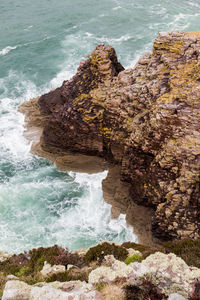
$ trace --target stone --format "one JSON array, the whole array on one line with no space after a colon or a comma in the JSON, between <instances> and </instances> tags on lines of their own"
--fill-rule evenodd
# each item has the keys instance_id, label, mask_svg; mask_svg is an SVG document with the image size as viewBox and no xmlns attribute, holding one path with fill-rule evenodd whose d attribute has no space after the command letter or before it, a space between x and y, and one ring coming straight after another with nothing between
<instances>
[{"instance_id":1,"label":"stone","mask_svg":"<svg viewBox=\"0 0 200 300\"><path fill-rule=\"evenodd\" d=\"M67 266L67 270L69 270L75 266L71 264L68 264Z\"/></svg>"},{"instance_id":2,"label":"stone","mask_svg":"<svg viewBox=\"0 0 200 300\"><path fill-rule=\"evenodd\" d=\"M186 300L186 298L179 294L175 293L171 294L170 294L168 298L168 300Z\"/></svg>"},{"instance_id":3,"label":"stone","mask_svg":"<svg viewBox=\"0 0 200 300\"><path fill-rule=\"evenodd\" d=\"M30 295L31 288L32 287L27 284L21 281L17 280L10 280L9 282L8 280L5 286L2 298L2 300L28 300Z\"/></svg>"},{"instance_id":4,"label":"stone","mask_svg":"<svg viewBox=\"0 0 200 300\"><path fill-rule=\"evenodd\" d=\"M118 282L123 282L123 284L130 286L135 286L142 290L150 291L153 290L156 295L163 295L166 299L172 294L179 294L187 299L199 293L198 290L197 282L200 277L200 269L188 266L182 259L171 253L167 254L156 252L148 257L140 263L136 262L127 265L117 260L111 255L106 256L106 266L101 266L92 271L89 275L89 283L96 285L100 283L115 284Z\"/></svg>"},{"instance_id":5,"label":"stone","mask_svg":"<svg viewBox=\"0 0 200 300\"><path fill-rule=\"evenodd\" d=\"M107 255L106 258L106 264L110 266L101 266L90 272L89 277L89 283L93 284L97 284L101 282L103 282L108 283L113 282L118 278L125 278L131 273L132 269L130 266L128 266L123 262L116 260L113 255Z\"/></svg>"},{"instance_id":6,"label":"stone","mask_svg":"<svg viewBox=\"0 0 200 300\"><path fill-rule=\"evenodd\" d=\"M0 251L0 262L2 262L6 260L11 257L12 257L12 254L10 254L6 252Z\"/></svg>"},{"instance_id":7,"label":"stone","mask_svg":"<svg viewBox=\"0 0 200 300\"><path fill-rule=\"evenodd\" d=\"M159 252L155 252L157 253L151 255L141 262L142 264L147 267L148 270L145 275L145 279L155 286L157 286L159 291L164 294L168 296L173 293L178 293L187 298L191 297L195 291L195 284L200 277L200 269L193 267L188 266L181 258L172 253L168 254L164 254Z\"/></svg>"},{"instance_id":8,"label":"stone","mask_svg":"<svg viewBox=\"0 0 200 300\"><path fill-rule=\"evenodd\" d=\"M129 265L132 269L131 273L129 275L129 283L134 283L134 281L136 278L140 278L147 273L148 269L147 268L143 263L135 262Z\"/></svg>"},{"instance_id":9,"label":"stone","mask_svg":"<svg viewBox=\"0 0 200 300\"><path fill-rule=\"evenodd\" d=\"M9 280L16 280L20 279L16 276L11 274L9 276L8 274L6 278Z\"/></svg>"},{"instance_id":10,"label":"stone","mask_svg":"<svg viewBox=\"0 0 200 300\"><path fill-rule=\"evenodd\" d=\"M132 248L128 248L130 249L127 249L128 253L128 257L130 257L136 254L141 256L142 258L142 253L139 251Z\"/></svg>"},{"instance_id":11,"label":"stone","mask_svg":"<svg viewBox=\"0 0 200 300\"><path fill-rule=\"evenodd\" d=\"M48 277L54 274L61 273L65 272L66 270L65 266L61 265L54 265L52 266L45 261L44 264L43 268L40 272L44 278Z\"/></svg>"},{"instance_id":12,"label":"stone","mask_svg":"<svg viewBox=\"0 0 200 300\"><path fill-rule=\"evenodd\" d=\"M23 282L14 280L15 281L7 281L3 294L2 300L44 300L50 300L54 299L61 300L102 300L101 294L97 291L89 284L85 282L78 281L64 282L59 282L47 283L43 282L36 284L32 286L27 284Z\"/></svg>"}]
</instances>

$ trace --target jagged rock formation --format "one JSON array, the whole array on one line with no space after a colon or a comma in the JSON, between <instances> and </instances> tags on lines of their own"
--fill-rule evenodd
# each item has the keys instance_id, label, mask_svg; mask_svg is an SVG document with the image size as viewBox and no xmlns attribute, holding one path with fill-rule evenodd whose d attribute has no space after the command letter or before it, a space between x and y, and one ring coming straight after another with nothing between
<instances>
[{"instance_id":1,"label":"jagged rock formation","mask_svg":"<svg viewBox=\"0 0 200 300\"><path fill-rule=\"evenodd\" d=\"M133 69L124 70L118 61L114 49L109 46L99 45L92 53L87 60L81 63L76 75L70 81L65 81L61 87L40 97L38 102L41 112L46 118L43 133L43 144L85 153L102 156L121 165L122 169L121 173L122 179L132 184L131 193L133 199L136 203L155 207L155 217L153 223L153 233L161 238L181 238L190 237L196 239L200 238L200 33L191 33L171 32L169 33L160 33L153 46L153 53L144 54Z\"/></svg>"}]
</instances>

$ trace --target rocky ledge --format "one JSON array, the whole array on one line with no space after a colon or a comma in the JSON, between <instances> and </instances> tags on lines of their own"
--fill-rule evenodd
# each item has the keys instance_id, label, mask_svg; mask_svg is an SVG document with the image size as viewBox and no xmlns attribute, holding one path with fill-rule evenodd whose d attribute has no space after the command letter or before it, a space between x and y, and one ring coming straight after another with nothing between
<instances>
[{"instance_id":1,"label":"rocky ledge","mask_svg":"<svg viewBox=\"0 0 200 300\"><path fill-rule=\"evenodd\" d=\"M86 61L81 62L76 75L70 80L64 81L61 87L42 96L34 102L39 108L43 128L42 141L44 146L52 146L77 152L101 156L121 166L121 179L132 184L130 191L134 203L153 207L155 211L152 228L154 235L164 239L176 238L181 239L188 237L195 239L200 239L200 75L200 32L186 33L176 31L167 33L160 33L153 44L153 52L144 54L132 69L125 70L118 61L115 51L112 47L99 44Z\"/></svg>"},{"instance_id":2,"label":"rocky ledge","mask_svg":"<svg viewBox=\"0 0 200 300\"><path fill-rule=\"evenodd\" d=\"M35 249L21 254L8 256L1 254L0 267L0 294L2 300L46 300L50 299L65 300L152 300L200 300L200 241L185 240L180 242L167 242L158 248L154 248L128 242L121 245L107 242L103 242L86 250L78 250L74 252L69 252L66 248L62 248L56 245L52 247Z\"/></svg>"}]
</instances>

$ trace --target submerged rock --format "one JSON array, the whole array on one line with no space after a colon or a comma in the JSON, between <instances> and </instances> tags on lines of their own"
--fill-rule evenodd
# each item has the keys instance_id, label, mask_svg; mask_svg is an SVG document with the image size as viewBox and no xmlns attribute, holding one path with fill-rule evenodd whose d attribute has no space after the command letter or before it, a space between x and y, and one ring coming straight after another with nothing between
<instances>
[{"instance_id":1,"label":"submerged rock","mask_svg":"<svg viewBox=\"0 0 200 300\"><path fill-rule=\"evenodd\" d=\"M42 140L44 145L67 149L77 152L102 156L121 165L121 175L123 180L131 183L131 193L134 203L155 207L155 216L153 222L153 231L156 236L165 239L176 238L183 239L187 237L200 239L200 103L199 75L200 61L200 35L196 33L185 33L174 31L167 33L160 33L154 42L153 53L144 54L139 60L133 69L125 70L118 62L114 49L110 46L98 45L87 60L81 63L76 75L70 81L65 81L61 87L39 98L38 103L41 113L44 117L42 123L44 127Z\"/></svg>"}]
</instances>

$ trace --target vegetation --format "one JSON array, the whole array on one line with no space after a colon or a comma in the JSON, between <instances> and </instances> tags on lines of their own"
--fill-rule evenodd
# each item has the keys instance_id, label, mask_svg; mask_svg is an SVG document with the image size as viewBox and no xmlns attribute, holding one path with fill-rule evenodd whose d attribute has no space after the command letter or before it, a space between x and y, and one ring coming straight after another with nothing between
<instances>
[{"instance_id":1,"label":"vegetation","mask_svg":"<svg viewBox=\"0 0 200 300\"><path fill-rule=\"evenodd\" d=\"M142 255L138 254L135 254L131 256L126 258L125 262L128 266L130 263L137 262L141 262L143 258Z\"/></svg>"},{"instance_id":2,"label":"vegetation","mask_svg":"<svg viewBox=\"0 0 200 300\"><path fill-rule=\"evenodd\" d=\"M64 272L59 273L55 274L50 275L52 276L47 277L46 282L51 282L58 281L62 282L76 280L84 281L88 282L88 278L89 272L85 269L79 269L74 267Z\"/></svg>"},{"instance_id":3,"label":"vegetation","mask_svg":"<svg viewBox=\"0 0 200 300\"><path fill-rule=\"evenodd\" d=\"M160 247L158 246L157 248L143 245L134 243L132 242L126 242L121 245L121 246L127 249L132 248L132 249L140 251L142 254L143 259L144 259L150 255L155 253L156 252L165 252L165 249L164 248L160 246Z\"/></svg>"},{"instance_id":4,"label":"vegetation","mask_svg":"<svg viewBox=\"0 0 200 300\"><path fill-rule=\"evenodd\" d=\"M98 245L94 247L91 247L87 252L84 258L84 261L88 264L93 261L98 261L100 264L104 258L105 255L112 255L117 259L121 261L123 261L127 258L128 254L128 252L124 247L118 246L113 243L113 244L106 242L103 243Z\"/></svg>"},{"instance_id":5,"label":"vegetation","mask_svg":"<svg viewBox=\"0 0 200 300\"><path fill-rule=\"evenodd\" d=\"M137 286L131 285L125 286L124 288L126 300L147 300L165 300L169 297L167 297L159 293L158 292L155 286L148 282L144 283L144 289Z\"/></svg>"},{"instance_id":6,"label":"vegetation","mask_svg":"<svg viewBox=\"0 0 200 300\"><path fill-rule=\"evenodd\" d=\"M115 258L128 264L136 261L140 262L148 256L158 251L165 253L173 253L182 258L188 265L200 268L200 241L197 240L186 239L182 241L172 241L166 242L161 246L155 248L138 244L131 242L124 243L120 246L113 243L105 242L93 247L89 248L84 257L77 254L71 253L67 250L56 245L52 247L44 248L41 247L18 255L14 255L3 262L0 262L0 297L1 297L6 280L7 275L11 274L16 276L21 280L31 284L44 280L40 272L43 267L45 261L52 265L57 264L66 265L71 264L75 266L61 273L54 274L46 278L46 282L58 281L62 282L74 280L79 280L88 282L89 271L99 266L106 255L113 255ZM146 299L154 299L155 293L154 289L147 284L148 289L144 289L144 290L134 286L128 286L124 288L126 299ZM140 251L142 254L137 253L128 258L128 249L130 248ZM96 287L97 290L102 291L106 287L105 283L99 283ZM193 299L198 299L199 296L200 287L197 285ZM160 299L165 299L161 297Z\"/></svg>"},{"instance_id":7,"label":"vegetation","mask_svg":"<svg viewBox=\"0 0 200 300\"><path fill-rule=\"evenodd\" d=\"M180 257L190 266L194 266L200 268L200 240L196 240L186 239L182 241L172 241L164 243L163 245L166 250L167 253L173 253Z\"/></svg>"},{"instance_id":8,"label":"vegetation","mask_svg":"<svg viewBox=\"0 0 200 300\"><path fill-rule=\"evenodd\" d=\"M14 255L10 258L0 263L0 271L2 275L2 278L10 274L14 275L18 277L22 280L30 284L34 284L42 279L40 272L43 267L45 261L52 265L59 265L59 264L67 266L68 264L72 264L78 267L82 267L84 264L83 259L77 254L70 253L67 249L62 248L56 245L52 247L44 248L42 247L32 250L27 253L26 252L18 255ZM70 278L70 272L67 277ZM0 282L1 284L1 279Z\"/></svg>"}]
</instances>

